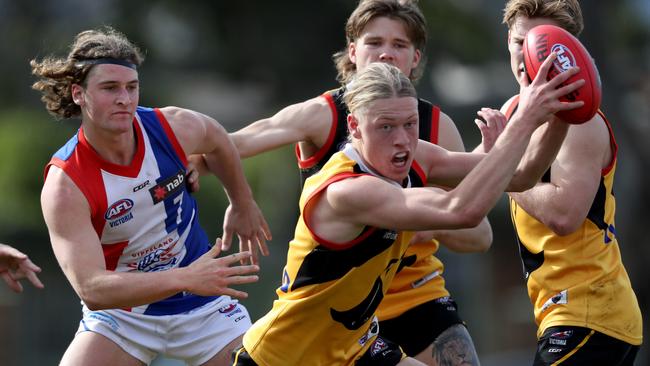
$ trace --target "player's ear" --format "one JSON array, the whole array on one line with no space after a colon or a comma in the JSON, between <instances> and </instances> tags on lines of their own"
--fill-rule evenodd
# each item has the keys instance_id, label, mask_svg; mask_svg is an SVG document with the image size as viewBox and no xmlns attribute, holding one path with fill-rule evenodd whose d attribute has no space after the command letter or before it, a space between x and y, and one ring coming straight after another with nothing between
<instances>
[{"instance_id":1,"label":"player's ear","mask_svg":"<svg viewBox=\"0 0 650 366\"><path fill-rule=\"evenodd\" d=\"M83 106L84 102L83 89L83 87L78 84L72 84L71 87L71 92L74 103L80 106Z\"/></svg>"},{"instance_id":2,"label":"player's ear","mask_svg":"<svg viewBox=\"0 0 650 366\"><path fill-rule=\"evenodd\" d=\"M415 70L419 64L421 60L422 54L420 50L419 49L415 49L412 63L412 70Z\"/></svg>"},{"instance_id":3,"label":"player's ear","mask_svg":"<svg viewBox=\"0 0 650 366\"><path fill-rule=\"evenodd\" d=\"M355 138L359 138L361 137L361 133L359 129L359 122L357 118L354 114L351 113L347 115L348 129L349 130L351 135Z\"/></svg>"},{"instance_id":4,"label":"player's ear","mask_svg":"<svg viewBox=\"0 0 650 366\"><path fill-rule=\"evenodd\" d=\"M356 64L356 46L355 42L350 42L348 45L348 56L350 60L353 64Z\"/></svg>"}]
</instances>

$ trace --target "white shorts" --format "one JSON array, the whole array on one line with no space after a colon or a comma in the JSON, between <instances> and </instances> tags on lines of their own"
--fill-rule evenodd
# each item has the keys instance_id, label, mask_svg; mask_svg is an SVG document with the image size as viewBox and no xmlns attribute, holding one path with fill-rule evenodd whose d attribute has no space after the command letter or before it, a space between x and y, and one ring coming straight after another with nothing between
<instances>
[{"instance_id":1,"label":"white shorts","mask_svg":"<svg viewBox=\"0 0 650 366\"><path fill-rule=\"evenodd\" d=\"M251 325L250 317L245 307L227 296L221 296L215 300L185 313L170 315L156 316L133 313L117 309L112 310L92 311L83 306L83 316L77 334L87 331L98 333L113 341L129 354L148 365L160 354L170 358L183 360L189 365L199 365L208 361L235 338L243 334Z\"/></svg>"}]
</instances>

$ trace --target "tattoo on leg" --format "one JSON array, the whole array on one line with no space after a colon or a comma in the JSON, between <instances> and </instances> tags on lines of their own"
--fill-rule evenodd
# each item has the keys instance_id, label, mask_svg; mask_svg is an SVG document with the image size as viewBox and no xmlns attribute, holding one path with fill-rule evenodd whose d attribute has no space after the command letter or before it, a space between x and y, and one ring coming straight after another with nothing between
<instances>
[{"instance_id":1,"label":"tattoo on leg","mask_svg":"<svg viewBox=\"0 0 650 366\"><path fill-rule=\"evenodd\" d=\"M462 325L458 324L451 327L440 334L433 344L433 358L436 362L438 366L476 366L480 365L472 340L466 328Z\"/></svg>"}]
</instances>

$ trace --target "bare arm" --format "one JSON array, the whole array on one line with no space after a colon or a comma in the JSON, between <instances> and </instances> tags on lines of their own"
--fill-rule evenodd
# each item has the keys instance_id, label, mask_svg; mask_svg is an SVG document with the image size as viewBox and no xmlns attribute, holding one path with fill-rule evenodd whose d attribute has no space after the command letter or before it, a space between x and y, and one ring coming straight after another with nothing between
<instances>
[{"instance_id":1,"label":"bare arm","mask_svg":"<svg viewBox=\"0 0 650 366\"><path fill-rule=\"evenodd\" d=\"M568 132L570 125L558 119L553 116L549 116L548 121L542 126L534 132L531 141L536 141L536 143L530 143L518 167L512 180L506 189L509 192L520 192L532 188L541 178L551 165L560 149Z\"/></svg>"},{"instance_id":2,"label":"bare arm","mask_svg":"<svg viewBox=\"0 0 650 366\"><path fill-rule=\"evenodd\" d=\"M492 150L462 181L457 187L448 192L435 188L421 188L403 189L375 177L366 176L343 180L330 185L313 206L314 231L325 238L336 242L355 237L365 225L415 231L426 230L467 228L477 226L494 205L510 181L524 153L532 134L547 118L549 114L582 106L582 102L562 103L558 98L580 87L584 81L557 88L578 70L573 69L563 73L547 82L546 76L554 58L550 56L543 64L535 80L522 89L521 107L497 140ZM431 161L450 154L432 144L418 144L417 156L429 160L422 168L431 169L437 165ZM475 159L477 154L457 154L460 158L456 159L463 167L468 165L462 161Z\"/></svg>"},{"instance_id":3,"label":"bare arm","mask_svg":"<svg viewBox=\"0 0 650 366\"><path fill-rule=\"evenodd\" d=\"M107 270L100 241L92 225L89 205L81 192L64 172L56 167L51 167L41 195L41 202L44 218L48 228L53 249L61 268L74 289L87 306L92 310L139 306L163 299L182 291L186 291L200 295L218 295L222 294L238 297L247 297L246 293L228 288L230 285L247 283L256 281L258 276L250 275L258 270L258 266L238 266L230 267L230 265L250 255L248 252L221 258L214 258L220 253L218 245L187 267L157 272L117 272Z\"/></svg>"},{"instance_id":4,"label":"bare arm","mask_svg":"<svg viewBox=\"0 0 650 366\"><path fill-rule=\"evenodd\" d=\"M283 109L273 116L259 120L229 135L238 151L241 158L246 158L293 143L300 143L303 149L316 151L326 143L333 117L330 108L326 100L320 96L301 103L291 105ZM188 155L188 181L190 188L193 192L199 190L199 177L211 173L203 156L199 154Z\"/></svg>"},{"instance_id":5,"label":"bare arm","mask_svg":"<svg viewBox=\"0 0 650 366\"><path fill-rule=\"evenodd\" d=\"M547 183L539 183L530 190L520 193L509 194L523 209L559 235L566 235L575 231L584 221L598 189L602 169L609 164L612 158L609 136L606 125L600 116L596 115L593 120L581 125L574 125L570 127L568 135L555 161L551 167L551 181Z\"/></svg>"},{"instance_id":6,"label":"bare arm","mask_svg":"<svg viewBox=\"0 0 650 366\"><path fill-rule=\"evenodd\" d=\"M439 230L415 233L412 243L422 242L430 238L435 238L443 245L456 252L468 252L487 251L491 245L492 241L492 231L487 217L484 217L480 224L474 228L451 230ZM439 141L438 145L450 151L466 151L460 135L452 119L444 113L440 113L440 118Z\"/></svg>"},{"instance_id":7,"label":"bare arm","mask_svg":"<svg viewBox=\"0 0 650 366\"><path fill-rule=\"evenodd\" d=\"M293 143L304 142L311 144L316 148L323 146L327 139L332 119L332 114L329 106L324 98L320 96L309 100L286 107L271 117L259 120L235 132L230 134L233 141L242 158L246 158Z\"/></svg>"},{"instance_id":8,"label":"bare arm","mask_svg":"<svg viewBox=\"0 0 650 366\"><path fill-rule=\"evenodd\" d=\"M522 123L508 127L500 137L492 151L477 165L457 187L450 191L445 191L439 188L431 187L403 189L374 176L365 176L347 179L331 184L317 201L311 211L313 220L312 227L317 235L334 242L344 242L356 236L364 226L372 226L414 231L470 228L478 225L503 192L515 169L532 133L533 128ZM419 144L430 150L435 151L436 146L429 144Z\"/></svg>"},{"instance_id":9,"label":"bare arm","mask_svg":"<svg viewBox=\"0 0 650 366\"><path fill-rule=\"evenodd\" d=\"M225 129L212 118L194 111L172 107L166 107L161 110L169 122L186 154L203 154L208 169L219 178L231 204L226 211L223 227L223 249L229 249L234 233L238 236L242 251L253 251L253 262L257 264L257 247L263 255L268 255L266 241L271 239L270 230L261 212L253 198L252 193L244 175L239 156Z\"/></svg>"},{"instance_id":10,"label":"bare arm","mask_svg":"<svg viewBox=\"0 0 650 366\"><path fill-rule=\"evenodd\" d=\"M27 255L8 245L0 243L0 276L4 281L13 291L18 293L23 291L23 287L19 280L27 278L36 288L43 288L43 285L36 274L41 272L41 269L30 260Z\"/></svg>"}]
</instances>

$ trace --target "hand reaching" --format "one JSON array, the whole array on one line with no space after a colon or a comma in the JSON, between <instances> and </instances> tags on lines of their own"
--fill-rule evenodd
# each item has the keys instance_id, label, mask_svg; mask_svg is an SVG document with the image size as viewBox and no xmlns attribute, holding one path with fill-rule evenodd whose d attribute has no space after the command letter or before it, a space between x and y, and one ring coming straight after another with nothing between
<instances>
[{"instance_id":1,"label":"hand reaching","mask_svg":"<svg viewBox=\"0 0 650 366\"><path fill-rule=\"evenodd\" d=\"M19 293L23 291L23 287L19 280L27 278L36 288L43 288L44 286L39 279L36 274L41 272L40 267L36 266L25 254L10 246L4 244L0 244L0 276L9 287L15 292Z\"/></svg>"},{"instance_id":2,"label":"hand reaching","mask_svg":"<svg viewBox=\"0 0 650 366\"><path fill-rule=\"evenodd\" d=\"M231 246L233 234L237 235L239 242L240 252L251 252L250 260L252 264L258 264L258 247L263 256L269 255L269 251L265 241L272 239L271 233L267 223L261 211L255 202L252 199L249 204L245 206L233 206L232 204L227 208L224 219L223 232L224 232L222 250L228 250ZM243 258L241 264L245 264Z\"/></svg>"},{"instance_id":3,"label":"hand reaching","mask_svg":"<svg viewBox=\"0 0 650 366\"><path fill-rule=\"evenodd\" d=\"M191 193L198 192L200 188L200 184L199 179L202 172L207 170L206 164L202 154L195 154L188 157L188 161L186 179L188 189Z\"/></svg>"},{"instance_id":4,"label":"hand reaching","mask_svg":"<svg viewBox=\"0 0 650 366\"><path fill-rule=\"evenodd\" d=\"M475 123L481 132L482 140L481 144L483 152L488 153L494 145L498 137L503 131L507 122L507 118L500 111L489 108L483 108L476 113L484 120L475 119Z\"/></svg>"},{"instance_id":5,"label":"hand reaching","mask_svg":"<svg viewBox=\"0 0 650 366\"><path fill-rule=\"evenodd\" d=\"M221 239L217 239L215 245L207 252L187 267L185 268L190 274L187 289L191 293L204 296L226 295L237 298L245 298L249 295L245 292L230 288L229 286L250 283L258 281L258 276L253 274L259 271L258 265L234 265L238 262L242 262L246 260L251 256L251 252L242 252L229 255L222 257L218 257L221 251L222 244Z\"/></svg>"}]
</instances>

